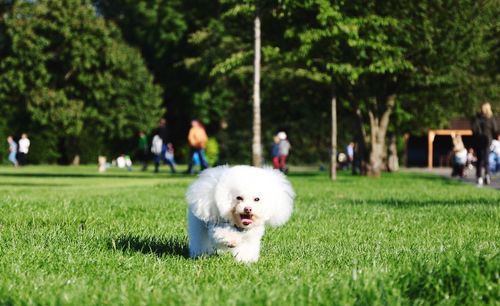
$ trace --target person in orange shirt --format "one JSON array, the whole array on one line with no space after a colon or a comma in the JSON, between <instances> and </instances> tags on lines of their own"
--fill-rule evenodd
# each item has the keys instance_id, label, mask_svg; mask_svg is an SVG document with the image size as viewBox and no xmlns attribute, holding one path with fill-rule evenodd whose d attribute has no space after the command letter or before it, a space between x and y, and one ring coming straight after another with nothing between
<instances>
[{"instance_id":1,"label":"person in orange shirt","mask_svg":"<svg viewBox=\"0 0 500 306\"><path fill-rule=\"evenodd\" d=\"M201 169L203 170L209 167L205 157L205 150L208 139L205 129L201 122L197 120L191 120L191 127L189 131L188 138L188 142L191 150L190 159L188 167L187 173L192 173L193 164L193 158L196 154L201 164Z\"/></svg>"}]
</instances>

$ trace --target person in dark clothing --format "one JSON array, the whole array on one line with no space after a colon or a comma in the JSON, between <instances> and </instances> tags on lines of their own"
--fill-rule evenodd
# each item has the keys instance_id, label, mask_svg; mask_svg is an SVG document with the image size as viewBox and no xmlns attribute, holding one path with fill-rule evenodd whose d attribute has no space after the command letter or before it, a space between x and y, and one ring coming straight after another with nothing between
<instances>
[{"instance_id":1,"label":"person in dark clothing","mask_svg":"<svg viewBox=\"0 0 500 306\"><path fill-rule=\"evenodd\" d=\"M280 169L279 154L279 145L280 139L277 134L273 138L273 143L271 149L271 156L274 170L275 169Z\"/></svg>"},{"instance_id":2,"label":"person in dark clothing","mask_svg":"<svg viewBox=\"0 0 500 306\"><path fill-rule=\"evenodd\" d=\"M148 138L143 131L139 131L138 145L137 148L136 158L141 161L142 165L141 171L143 171L147 170L149 146Z\"/></svg>"},{"instance_id":3,"label":"person in dark clothing","mask_svg":"<svg viewBox=\"0 0 500 306\"><path fill-rule=\"evenodd\" d=\"M159 167L162 160L170 166L172 174L176 172L175 168L175 164L173 164L170 160L165 157L167 152L169 148L173 148L170 138L169 132L167 126L167 122L165 118L161 118L158 127L153 131L151 139L153 140L152 147L152 152L154 155L155 172L159 172ZM161 150L156 150L157 143L156 139L160 138L162 144L159 144Z\"/></svg>"},{"instance_id":4,"label":"person in dark clothing","mask_svg":"<svg viewBox=\"0 0 500 306\"><path fill-rule=\"evenodd\" d=\"M496 137L498 130L497 124L492 112L490 103L486 102L481 105L480 112L477 114L472 123L472 129L477 160L476 173L477 182L478 186L482 186L484 184L490 184L491 180L489 172L488 157L492 140ZM485 174L483 178L482 171L484 167Z\"/></svg>"}]
</instances>

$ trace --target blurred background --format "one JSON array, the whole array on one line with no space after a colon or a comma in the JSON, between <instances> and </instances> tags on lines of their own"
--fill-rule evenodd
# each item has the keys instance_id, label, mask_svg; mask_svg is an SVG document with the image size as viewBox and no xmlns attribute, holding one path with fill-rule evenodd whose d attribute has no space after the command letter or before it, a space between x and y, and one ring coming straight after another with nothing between
<instances>
[{"instance_id":1,"label":"blurred background","mask_svg":"<svg viewBox=\"0 0 500 306\"><path fill-rule=\"evenodd\" d=\"M285 130L292 145L289 163L319 165L329 162L331 141L331 102L334 97L337 103L338 151L342 153L351 141L371 152L375 143L380 143L385 153L392 143L403 166L428 166L428 129L468 130L472 119L482 102L489 101L495 114L500 113L500 6L497 0L475 1L355 1L312 1L160 0L139 1L131 0L89 1L81 0L31 1L0 0L0 139L12 134L17 141L22 133L27 133L31 141L29 163L71 164L78 155L80 163L97 163L97 155L115 157L121 154L130 154L134 160L139 130L149 134L158 124L160 118L165 117L177 160L185 164L189 158L187 136L191 120L197 118L205 125L209 138L207 153L210 162L250 163L252 159L252 94L254 66L255 18L259 18L261 25L261 101L263 159L268 164L274 134ZM434 166L449 166L449 154L453 146L450 136L437 136L434 140ZM8 146L6 142L0 148L3 163L7 163ZM363 152L365 161L369 164L369 154Z\"/></svg>"}]
</instances>

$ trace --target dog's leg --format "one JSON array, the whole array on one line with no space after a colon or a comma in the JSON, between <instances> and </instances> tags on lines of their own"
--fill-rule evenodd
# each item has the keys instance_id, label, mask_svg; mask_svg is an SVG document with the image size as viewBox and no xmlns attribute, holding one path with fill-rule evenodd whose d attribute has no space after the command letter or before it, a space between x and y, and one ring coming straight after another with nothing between
<instances>
[{"instance_id":1,"label":"dog's leg","mask_svg":"<svg viewBox=\"0 0 500 306\"><path fill-rule=\"evenodd\" d=\"M230 226L224 225L216 225L209 228L209 232L211 237L219 249L220 248L233 248L237 246L241 243L241 233L236 230Z\"/></svg>"},{"instance_id":2,"label":"dog's leg","mask_svg":"<svg viewBox=\"0 0 500 306\"><path fill-rule=\"evenodd\" d=\"M206 223L194 216L190 210L188 214L189 231L188 229L189 237L189 247L190 257L197 257L203 255L211 255L214 251L214 246L210 240L208 234L208 229Z\"/></svg>"},{"instance_id":3,"label":"dog's leg","mask_svg":"<svg viewBox=\"0 0 500 306\"><path fill-rule=\"evenodd\" d=\"M242 239L241 243L231 251L236 260L243 263L252 263L258 261L260 254L261 240L263 236L265 231L264 226L259 226L252 229L244 233Z\"/></svg>"},{"instance_id":4,"label":"dog's leg","mask_svg":"<svg viewBox=\"0 0 500 306\"><path fill-rule=\"evenodd\" d=\"M259 258L260 252L260 241L253 241L249 242L245 241L245 242L241 244L237 247L231 250L236 260L243 263L250 263L257 262Z\"/></svg>"}]
</instances>

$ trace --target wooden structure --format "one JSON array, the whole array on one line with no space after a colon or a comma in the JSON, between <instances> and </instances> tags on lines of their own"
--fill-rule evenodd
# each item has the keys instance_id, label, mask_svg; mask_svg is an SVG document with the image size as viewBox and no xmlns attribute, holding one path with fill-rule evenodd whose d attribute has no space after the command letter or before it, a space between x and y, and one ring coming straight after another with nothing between
<instances>
[{"instance_id":1,"label":"wooden structure","mask_svg":"<svg viewBox=\"0 0 500 306\"><path fill-rule=\"evenodd\" d=\"M436 135L443 135L445 136L448 135L451 137L453 135L468 136L472 136L472 130L468 129L439 129L437 130L429 130L428 133L428 168L431 169L433 168L433 143Z\"/></svg>"}]
</instances>

